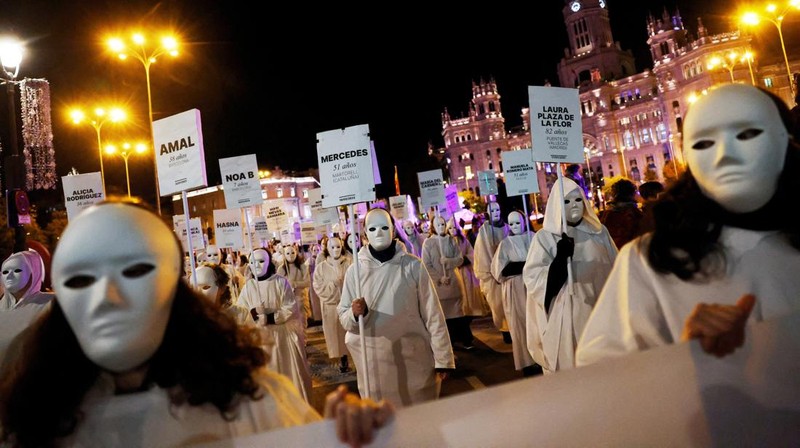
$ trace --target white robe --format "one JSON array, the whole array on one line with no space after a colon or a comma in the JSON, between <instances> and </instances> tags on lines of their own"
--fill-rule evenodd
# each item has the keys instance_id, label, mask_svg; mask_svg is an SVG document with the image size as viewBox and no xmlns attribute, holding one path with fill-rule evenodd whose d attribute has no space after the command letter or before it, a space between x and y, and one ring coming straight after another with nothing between
<instances>
[{"instance_id":1,"label":"white robe","mask_svg":"<svg viewBox=\"0 0 800 448\"><path fill-rule=\"evenodd\" d=\"M463 307L463 281L455 268L463 263L463 257L454 236L437 236L428 237L423 244L422 259L434 285L446 319L452 319L464 316ZM442 253L446 259L445 265L441 263ZM443 277L450 279L443 284Z\"/></svg>"},{"instance_id":2,"label":"white robe","mask_svg":"<svg viewBox=\"0 0 800 448\"><path fill-rule=\"evenodd\" d=\"M312 284L309 286L308 291L309 300L312 313L311 317L316 321L322 321L322 310L321 299L317 294L313 287L313 282L314 274L317 264L317 259L310 256L305 262Z\"/></svg>"},{"instance_id":3,"label":"white robe","mask_svg":"<svg viewBox=\"0 0 800 448\"><path fill-rule=\"evenodd\" d=\"M342 253L338 260L329 256L317 263L313 278L313 288L322 301L322 326L329 358L338 358L349 354L345 342L346 331L339 321L338 310L346 270L352 263L352 256Z\"/></svg>"},{"instance_id":4,"label":"white robe","mask_svg":"<svg viewBox=\"0 0 800 448\"><path fill-rule=\"evenodd\" d=\"M775 318L800 309L800 251L794 248L778 233L724 227L719 241L725 249L727 273L707 281L684 281L671 274L654 273L647 259L647 254L639 249L637 239L623 247L580 340L576 355L578 365L585 365L637 351L679 342L685 322L697 303L714 303L732 305L744 294L755 294L756 302L750 317L751 322Z\"/></svg>"},{"instance_id":5,"label":"white robe","mask_svg":"<svg viewBox=\"0 0 800 448\"><path fill-rule=\"evenodd\" d=\"M502 303L502 289L491 273L492 260L499 244L510 232L509 226L505 224L501 227L494 227L487 221L479 228L474 247L474 272L480 283L480 289L487 301L492 311L494 325L501 331L508 331L508 326Z\"/></svg>"},{"instance_id":6,"label":"white robe","mask_svg":"<svg viewBox=\"0 0 800 448\"><path fill-rule=\"evenodd\" d=\"M464 261L457 269L461 277L464 291L464 297L463 308L465 316L486 316L490 311L487 302L480 290L479 280L475 275L473 270L474 262L474 254L473 247L469 240L465 237L458 238L461 251Z\"/></svg>"},{"instance_id":7,"label":"white robe","mask_svg":"<svg viewBox=\"0 0 800 448\"><path fill-rule=\"evenodd\" d=\"M566 233L575 240L574 254L571 260L572 271L571 296L569 292L570 281L569 277L552 301L549 316L545 311L545 297L548 273L557 251L557 245L563 231L561 218L563 206L559 185L557 181L548 200L543 228L535 234L523 271L523 278L527 291L526 316L528 348L534 360L548 373L575 367L575 348L599 294L610 272L618 251L607 229L601 224L589 202L584 199L585 206L582 220L577 227L567 226ZM579 187L570 179L564 177L565 195Z\"/></svg>"},{"instance_id":8,"label":"white robe","mask_svg":"<svg viewBox=\"0 0 800 448\"><path fill-rule=\"evenodd\" d=\"M307 319L312 317L313 312L311 308L309 294L309 289L311 285L311 279L307 264L302 264L299 268L293 263L286 262L279 265L277 269L277 273L287 278L293 289L296 298L300 305L300 310L302 314L302 321L305 328L307 325Z\"/></svg>"},{"instance_id":9,"label":"white robe","mask_svg":"<svg viewBox=\"0 0 800 448\"><path fill-rule=\"evenodd\" d=\"M352 301L357 297L355 263L348 268L339 306L339 320L347 330L346 342L356 364L360 396L377 400L388 399L396 406L400 407L438 398L438 391L435 368L455 368L455 362L445 319L430 276L419 258L397 248L391 260L381 263L371 255L368 247L362 247L358 254L358 276L361 294L365 299L369 310L364 322L368 366L363 365L359 326L351 310ZM369 375L369 391L365 390L365 375Z\"/></svg>"},{"instance_id":10,"label":"white robe","mask_svg":"<svg viewBox=\"0 0 800 448\"><path fill-rule=\"evenodd\" d=\"M227 440L280 428L306 424L321 420L320 415L305 401L287 378L263 368L255 374L255 379L265 393L261 400L243 399L238 408L238 416L229 422L223 419L217 408L209 404L198 406L183 405L173 408L164 389L154 387L146 391L119 395L114 394L113 379L107 374L103 374L87 394L81 406L83 412L80 423L73 434L58 441L58 446L82 448L98 447L111 448L144 447L178 447Z\"/></svg>"},{"instance_id":11,"label":"white robe","mask_svg":"<svg viewBox=\"0 0 800 448\"><path fill-rule=\"evenodd\" d=\"M270 355L269 368L290 378L304 398L308 401L311 396L311 376L305 349L305 332L300 317L299 306L287 278L275 273L267 279L262 281L248 280L239 298L239 305L250 310L261 304L269 311L273 311L275 324L266 324L265 320L256 323L262 327L265 338L265 348ZM264 315L260 319L267 319Z\"/></svg>"},{"instance_id":12,"label":"white robe","mask_svg":"<svg viewBox=\"0 0 800 448\"><path fill-rule=\"evenodd\" d=\"M526 367L533 365L534 361L527 347L526 309L527 293L522 274L507 277L502 274L503 269L511 262L525 262L528 251L533 234L524 233L520 235L510 235L502 240L494 256L492 264L492 273L496 280L501 283L504 310L512 340L512 351L516 370L521 370Z\"/></svg>"}]
</instances>

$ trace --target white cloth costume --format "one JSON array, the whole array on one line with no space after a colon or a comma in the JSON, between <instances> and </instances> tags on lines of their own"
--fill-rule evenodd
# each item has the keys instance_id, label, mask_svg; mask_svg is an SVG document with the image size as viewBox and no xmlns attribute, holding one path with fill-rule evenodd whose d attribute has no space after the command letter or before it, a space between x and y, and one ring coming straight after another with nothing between
<instances>
[{"instance_id":1,"label":"white cloth costume","mask_svg":"<svg viewBox=\"0 0 800 448\"><path fill-rule=\"evenodd\" d=\"M463 309L466 316L486 316L490 311L488 305L480 289L480 283L473 270L474 262L474 251L472 245L466 236L461 235L456 237L459 243L460 250L464 259L464 263L460 266L457 269L463 283L464 293Z\"/></svg>"},{"instance_id":2,"label":"white cloth costume","mask_svg":"<svg viewBox=\"0 0 800 448\"><path fill-rule=\"evenodd\" d=\"M456 268L463 263L463 256L455 238L446 234L444 235L432 235L424 241L422 252L422 260L434 284L446 319L458 318L464 316L463 305L463 280ZM441 228L444 232L444 224Z\"/></svg>"},{"instance_id":3,"label":"white cloth costume","mask_svg":"<svg viewBox=\"0 0 800 448\"><path fill-rule=\"evenodd\" d=\"M494 255L501 241L508 236L510 230L507 224L503 223L500 217L500 207L495 203L490 203L492 217L479 228L474 247L474 272L480 283L480 289L492 311L493 321L497 329L501 331L508 331L508 325L502 303L502 288L492 274L491 266ZM503 224L499 227L492 225L492 221Z\"/></svg>"},{"instance_id":4,"label":"white cloth costume","mask_svg":"<svg viewBox=\"0 0 800 448\"><path fill-rule=\"evenodd\" d=\"M297 257L297 248L293 245L283 247L283 252L284 256L283 263L277 266L277 273L283 276L288 280L292 287L296 298L300 306L301 316L301 320L304 326L307 327L307 319L311 318L313 313L311 308L309 294L309 289L311 285L311 279L307 264L301 263L299 267L295 264Z\"/></svg>"},{"instance_id":5,"label":"white cloth costume","mask_svg":"<svg viewBox=\"0 0 800 448\"><path fill-rule=\"evenodd\" d=\"M208 245L205 250L206 258L206 262L219 265L225 270L229 277L228 285L233 298L238 297L244 284L245 279L236 267L223 261L221 250L215 245Z\"/></svg>"},{"instance_id":6,"label":"white cloth costume","mask_svg":"<svg viewBox=\"0 0 800 448\"><path fill-rule=\"evenodd\" d=\"M574 351L581 334L617 255L617 249L608 231L600 222L591 206L583 206L582 219L579 225L567 227L566 234L574 240L574 253L571 259L573 295L569 295L569 278L564 284L553 300L549 314L545 310L545 295L549 270L557 252L557 244L564 230L562 224L562 211L564 207L560 182L556 182L548 200L542 229L535 234L523 271L523 278L527 291L526 317L528 349L536 363L540 365L545 373L575 367ZM579 186L569 178L562 178L566 197L573 191L577 191L584 204L588 204Z\"/></svg>"},{"instance_id":7,"label":"white cloth costume","mask_svg":"<svg viewBox=\"0 0 800 448\"><path fill-rule=\"evenodd\" d=\"M339 321L338 310L345 274L352 261L351 255L347 254L340 248L340 255L337 259L330 255L317 264L314 272L313 287L322 302L322 325L329 358L338 358L348 354L345 338L346 331ZM341 244L341 240L335 239Z\"/></svg>"},{"instance_id":8,"label":"white cloth costume","mask_svg":"<svg viewBox=\"0 0 800 448\"><path fill-rule=\"evenodd\" d=\"M519 234L511 235L502 240L494 256L492 264L492 274L501 285L504 308L512 340L512 351L516 370L521 370L525 367L533 365L534 361L527 346L526 309L527 296L525 284L521 273L511 276L502 275L503 270L509 263L516 262L524 263L526 259L533 235L523 231ZM509 223L511 223L511 215L509 215ZM520 222L524 223L524 217Z\"/></svg>"},{"instance_id":9,"label":"white cloth costume","mask_svg":"<svg viewBox=\"0 0 800 448\"><path fill-rule=\"evenodd\" d=\"M354 263L346 273L339 309L339 321L347 329L346 344L356 364L360 394L376 400L387 399L397 406L405 406L439 398L435 368L456 368L445 319L431 278L420 259L396 248L393 257L382 263L370 251L371 245L386 250L392 240L389 214L381 209L373 209L366 215L366 226L370 244L360 249L358 255L358 279ZM359 282L361 294L366 301L368 309L364 322L368 367L363 366L358 322L354 317L351 305L358 296L356 282ZM380 222L381 226L376 232L384 232L376 237L370 230L374 225L373 219ZM368 371L370 390L364 390L365 376Z\"/></svg>"},{"instance_id":10,"label":"white cloth costume","mask_svg":"<svg viewBox=\"0 0 800 448\"><path fill-rule=\"evenodd\" d=\"M310 278L311 284L308 288L308 295L312 313L311 316L314 321L322 321L322 309L321 300L313 287L313 282L314 274L317 264L317 258L321 252L317 243L311 246L308 258L304 262Z\"/></svg>"}]
</instances>

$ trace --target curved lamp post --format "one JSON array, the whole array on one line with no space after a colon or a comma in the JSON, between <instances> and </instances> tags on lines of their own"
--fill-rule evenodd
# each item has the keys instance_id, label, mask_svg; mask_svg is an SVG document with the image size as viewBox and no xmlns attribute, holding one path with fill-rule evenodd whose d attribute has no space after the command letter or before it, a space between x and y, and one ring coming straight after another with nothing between
<instances>
[{"instance_id":1,"label":"curved lamp post","mask_svg":"<svg viewBox=\"0 0 800 448\"><path fill-rule=\"evenodd\" d=\"M121 109L116 107L108 110L101 107L94 108L94 117L89 119L82 109L73 109L70 113L73 123L78 124L88 123L95 129L96 133L101 174L102 186L104 197L106 193L104 172L103 159L103 149L101 137L101 130L104 124L108 122L119 122L124 120L126 116L125 112Z\"/></svg>"},{"instance_id":2,"label":"curved lamp post","mask_svg":"<svg viewBox=\"0 0 800 448\"><path fill-rule=\"evenodd\" d=\"M796 91L796 87L794 84L788 59L782 31L782 24L786 14L792 9L800 9L800 0L789 0L785 6L780 11L777 5L770 3L765 8L765 14L760 14L753 11L748 11L743 14L740 21L746 25L756 25L762 20L766 20L773 24L777 28L786 68L790 89L793 97Z\"/></svg>"},{"instance_id":3,"label":"curved lamp post","mask_svg":"<svg viewBox=\"0 0 800 448\"><path fill-rule=\"evenodd\" d=\"M132 144L127 142L125 142L118 146L113 144L106 146L105 152L110 155L117 155L123 158L125 166L127 189L127 194L129 198L131 195L128 159L132 153L142 154L147 151L147 145L143 143Z\"/></svg>"}]
</instances>

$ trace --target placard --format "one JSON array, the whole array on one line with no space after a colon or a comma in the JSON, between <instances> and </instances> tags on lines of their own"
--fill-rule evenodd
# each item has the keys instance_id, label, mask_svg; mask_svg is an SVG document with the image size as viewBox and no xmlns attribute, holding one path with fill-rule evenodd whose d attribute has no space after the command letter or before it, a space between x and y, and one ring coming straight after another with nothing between
<instances>
[{"instance_id":1,"label":"placard","mask_svg":"<svg viewBox=\"0 0 800 448\"><path fill-rule=\"evenodd\" d=\"M192 249L195 251L205 248L205 241L204 234L202 230L200 218L189 218L189 224L191 229L192 245ZM184 253L189 251L187 237L185 216L182 214L173 216L173 229L180 239Z\"/></svg>"},{"instance_id":2,"label":"placard","mask_svg":"<svg viewBox=\"0 0 800 448\"><path fill-rule=\"evenodd\" d=\"M285 199L274 199L263 202L263 208L266 214L266 223L269 230L277 235L278 235L289 226L288 215L285 208Z\"/></svg>"},{"instance_id":3,"label":"placard","mask_svg":"<svg viewBox=\"0 0 800 448\"><path fill-rule=\"evenodd\" d=\"M94 204L102 201L105 197L103 193L101 173L96 172L92 173L62 176L62 183L65 199L65 204L68 220L74 219L80 212Z\"/></svg>"},{"instance_id":4,"label":"placard","mask_svg":"<svg viewBox=\"0 0 800 448\"><path fill-rule=\"evenodd\" d=\"M539 191L538 179L536 165L533 159L532 151L529 147L521 150L503 152L502 154L506 187L506 193L509 197L540 192Z\"/></svg>"},{"instance_id":5,"label":"placard","mask_svg":"<svg viewBox=\"0 0 800 448\"><path fill-rule=\"evenodd\" d=\"M398 196L393 196L389 198L389 207L391 215L398 221L403 221L408 219L408 210L407 203L408 199L407 195L402 195Z\"/></svg>"},{"instance_id":6,"label":"placard","mask_svg":"<svg viewBox=\"0 0 800 448\"><path fill-rule=\"evenodd\" d=\"M567 163L580 163L584 162L582 123L578 89L572 88L529 86L530 123L533 157L533 161Z\"/></svg>"},{"instance_id":7,"label":"placard","mask_svg":"<svg viewBox=\"0 0 800 448\"><path fill-rule=\"evenodd\" d=\"M457 185L450 185L445 189L446 207L443 211L440 207L440 213L447 218L448 218L461 209L460 202L459 204ZM447 213L442 213L444 211Z\"/></svg>"},{"instance_id":8,"label":"placard","mask_svg":"<svg viewBox=\"0 0 800 448\"><path fill-rule=\"evenodd\" d=\"M375 200L375 186L368 124L322 132L317 134L317 150L323 207L331 207Z\"/></svg>"},{"instance_id":9,"label":"placard","mask_svg":"<svg viewBox=\"0 0 800 448\"><path fill-rule=\"evenodd\" d=\"M259 205L262 203L263 199L258 170L257 159L255 154L219 159L220 171L222 178L223 191L226 203L226 208L231 209Z\"/></svg>"},{"instance_id":10,"label":"placard","mask_svg":"<svg viewBox=\"0 0 800 448\"><path fill-rule=\"evenodd\" d=\"M207 186L207 182L200 113L199 109L193 109L152 122L156 162L158 171L159 193L162 197Z\"/></svg>"},{"instance_id":11,"label":"placard","mask_svg":"<svg viewBox=\"0 0 800 448\"><path fill-rule=\"evenodd\" d=\"M244 241L242 232L241 213L239 209L221 209L213 211L214 224L216 245L221 248L228 248L234 250L239 250L244 247Z\"/></svg>"},{"instance_id":12,"label":"placard","mask_svg":"<svg viewBox=\"0 0 800 448\"><path fill-rule=\"evenodd\" d=\"M431 208L442 207L446 207L446 201L444 193L443 178L441 169L431 170L417 173L420 191L420 205L422 210L427 213Z\"/></svg>"},{"instance_id":13,"label":"placard","mask_svg":"<svg viewBox=\"0 0 800 448\"><path fill-rule=\"evenodd\" d=\"M320 227L324 227L338 222L339 218L337 207L325 208L322 205L322 192L321 188L316 188L308 190L308 199L313 219L316 225Z\"/></svg>"},{"instance_id":14,"label":"placard","mask_svg":"<svg viewBox=\"0 0 800 448\"><path fill-rule=\"evenodd\" d=\"M301 236L301 244L315 244L319 242L317 227L314 222L301 222L300 226Z\"/></svg>"},{"instance_id":15,"label":"placard","mask_svg":"<svg viewBox=\"0 0 800 448\"><path fill-rule=\"evenodd\" d=\"M493 170L486 170L477 172L477 177L479 184L479 190L482 196L491 195L498 195L498 190L497 181L495 173Z\"/></svg>"}]
</instances>

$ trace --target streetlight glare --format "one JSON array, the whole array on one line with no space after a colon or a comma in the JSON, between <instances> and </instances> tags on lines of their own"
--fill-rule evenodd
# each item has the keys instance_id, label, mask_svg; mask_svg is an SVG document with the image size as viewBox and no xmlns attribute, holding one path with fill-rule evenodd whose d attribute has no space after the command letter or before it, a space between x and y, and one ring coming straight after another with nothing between
<instances>
[{"instance_id":1,"label":"streetlight glare","mask_svg":"<svg viewBox=\"0 0 800 448\"><path fill-rule=\"evenodd\" d=\"M23 56L23 50L22 46L19 42L9 39L7 39L0 42L0 62L6 69L17 70L21 63Z\"/></svg>"}]
</instances>

